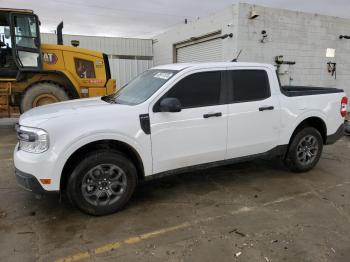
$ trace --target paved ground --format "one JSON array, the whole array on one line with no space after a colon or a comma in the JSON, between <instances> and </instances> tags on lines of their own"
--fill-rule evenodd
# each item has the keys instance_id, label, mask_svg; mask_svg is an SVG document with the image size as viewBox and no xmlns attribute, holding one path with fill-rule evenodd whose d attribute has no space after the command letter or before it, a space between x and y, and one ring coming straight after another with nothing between
<instances>
[{"instance_id":1,"label":"paved ground","mask_svg":"<svg viewBox=\"0 0 350 262\"><path fill-rule=\"evenodd\" d=\"M20 118L2 118L0 114L0 129L7 128L9 129L14 128L15 124L18 123L19 119Z\"/></svg>"},{"instance_id":2,"label":"paved ground","mask_svg":"<svg viewBox=\"0 0 350 262\"><path fill-rule=\"evenodd\" d=\"M0 129L0 261L74 261L81 260L106 261L291 261L349 261L350 249L350 139L345 137L335 145L326 148L319 165L312 171L306 174L293 174L283 169L277 162L258 161L184 174L143 184L124 211L113 215L98 218L85 215L76 210L65 201L61 203L53 196L39 199L30 193L18 188L13 175L12 152L16 138L11 129Z\"/></svg>"}]
</instances>

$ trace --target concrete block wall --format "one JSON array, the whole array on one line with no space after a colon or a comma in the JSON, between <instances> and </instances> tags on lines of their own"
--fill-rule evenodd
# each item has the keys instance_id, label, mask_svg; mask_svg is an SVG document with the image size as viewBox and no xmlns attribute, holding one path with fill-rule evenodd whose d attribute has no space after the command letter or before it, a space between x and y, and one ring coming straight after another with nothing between
<instances>
[{"instance_id":1,"label":"concrete block wall","mask_svg":"<svg viewBox=\"0 0 350 262\"><path fill-rule=\"evenodd\" d=\"M162 34L154 37L153 51L154 51L154 65L173 63L173 44L182 41L218 30L222 30L222 34L233 33L234 37L223 40L223 60L228 62L239 50L243 50L238 61L251 62L258 62L275 64L275 56L283 55L285 61L296 61L295 65L289 67L289 73L281 76L282 85L290 85L330 86L343 88L350 96L350 40L339 39L339 35L350 35L350 19L346 19L315 14L243 4L237 4L188 24L179 25ZM337 63L337 80L327 72L327 65L329 61ZM335 48L335 58L326 58L326 48ZM253 7L260 16L255 19L249 19L249 14ZM268 37L265 43L261 43L262 35L261 30L267 30Z\"/></svg>"},{"instance_id":2,"label":"concrete block wall","mask_svg":"<svg viewBox=\"0 0 350 262\"><path fill-rule=\"evenodd\" d=\"M240 61L271 63L273 64L276 55L283 55L285 61L295 61L296 65L290 66L290 73L280 77L283 84L322 86L328 86L345 88L350 95L349 80L350 82L350 40L339 39L339 35L350 35L350 19L345 19L315 14L255 6L254 9L260 16L253 20L248 19L252 6L248 4L239 4L238 41L237 48L243 50ZM327 72L327 62L337 62L337 80ZM335 48L335 58L326 58L326 48ZM262 38L261 31L266 29L268 36L267 41L264 43L259 42Z\"/></svg>"}]
</instances>

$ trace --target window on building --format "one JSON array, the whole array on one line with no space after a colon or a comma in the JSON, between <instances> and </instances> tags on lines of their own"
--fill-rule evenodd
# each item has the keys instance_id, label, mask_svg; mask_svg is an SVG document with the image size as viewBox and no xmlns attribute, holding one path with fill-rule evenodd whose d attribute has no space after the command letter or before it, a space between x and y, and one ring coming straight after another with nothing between
<instances>
[{"instance_id":1,"label":"window on building","mask_svg":"<svg viewBox=\"0 0 350 262\"><path fill-rule=\"evenodd\" d=\"M77 58L74 59L75 63L75 66L77 75L81 78L93 78L97 77L95 75L94 63L91 61L86 60Z\"/></svg>"},{"instance_id":2,"label":"window on building","mask_svg":"<svg viewBox=\"0 0 350 262\"><path fill-rule=\"evenodd\" d=\"M176 98L181 102L182 108L189 108L209 106L220 104L221 75L221 71L212 71L210 72L202 72L193 74L188 76L181 80L168 92L166 96Z\"/></svg>"},{"instance_id":3,"label":"window on building","mask_svg":"<svg viewBox=\"0 0 350 262\"><path fill-rule=\"evenodd\" d=\"M265 70L231 70L230 73L232 81L232 102L239 102L256 101L265 99L270 97L270 90L268 78L267 74Z\"/></svg>"}]
</instances>

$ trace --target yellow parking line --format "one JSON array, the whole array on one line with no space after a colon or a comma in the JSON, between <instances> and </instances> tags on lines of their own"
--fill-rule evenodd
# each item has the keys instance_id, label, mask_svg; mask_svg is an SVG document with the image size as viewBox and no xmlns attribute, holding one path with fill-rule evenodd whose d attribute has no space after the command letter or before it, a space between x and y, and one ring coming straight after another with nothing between
<instances>
[{"instance_id":1,"label":"yellow parking line","mask_svg":"<svg viewBox=\"0 0 350 262\"><path fill-rule=\"evenodd\" d=\"M193 226L197 224L205 222L209 222L220 218L228 216L229 214L221 215L212 217L208 217L201 219L195 220L191 222L185 222L181 224L171 227L165 228L158 230L131 237L122 241L120 241L104 245L88 251L79 253L56 260L56 262L72 262L91 258L95 255L104 253L116 250L125 245L130 245L138 243L142 241L160 236L170 232L175 231ZM252 211L252 208L241 208L231 214L237 214Z\"/></svg>"},{"instance_id":2,"label":"yellow parking line","mask_svg":"<svg viewBox=\"0 0 350 262\"><path fill-rule=\"evenodd\" d=\"M312 191L306 191L308 192L299 193L291 196L283 197L279 198L279 199L263 203L262 205L254 206L245 206L238 209L225 214L212 217L208 217L201 219L195 220L191 222L186 222L182 224L146 233L136 236L131 237L122 241L112 243L104 245L88 251L79 253L56 260L56 262L71 262L86 259L92 258L94 255L109 252L118 249L124 245L130 245L138 243L144 240L151 239L170 232L190 227L200 223L206 222L210 222L231 215L236 215L242 213L250 212L256 210L257 208L270 206L281 203L289 201L297 198L306 196L315 193ZM342 184L338 184L335 186L331 188L345 185L350 183L350 181L347 181Z\"/></svg>"},{"instance_id":3,"label":"yellow parking line","mask_svg":"<svg viewBox=\"0 0 350 262\"><path fill-rule=\"evenodd\" d=\"M118 249L123 245L129 245L138 243L144 240L145 240L159 236L167 233L170 232L189 227L192 226L190 225L192 224L187 222L182 224L175 226L162 229L147 233L135 237L131 237L125 240L118 242L111 243L94 249L90 251L83 252L70 256L56 260L56 262L70 262L77 261L90 258L94 255L109 252Z\"/></svg>"}]
</instances>

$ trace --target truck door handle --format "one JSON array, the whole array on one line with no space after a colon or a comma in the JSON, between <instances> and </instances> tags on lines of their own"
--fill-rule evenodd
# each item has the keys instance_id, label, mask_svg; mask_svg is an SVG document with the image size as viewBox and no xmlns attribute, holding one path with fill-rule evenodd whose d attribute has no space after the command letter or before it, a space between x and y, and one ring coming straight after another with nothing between
<instances>
[{"instance_id":1,"label":"truck door handle","mask_svg":"<svg viewBox=\"0 0 350 262\"><path fill-rule=\"evenodd\" d=\"M204 118L217 117L221 117L222 115L222 113L220 112L216 112L218 113L212 113L204 114L203 116Z\"/></svg>"},{"instance_id":2,"label":"truck door handle","mask_svg":"<svg viewBox=\"0 0 350 262\"><path fill-rule=\"evenodd\" d=\"M274 106L262 106L264 107L260 107L259 110L259 111L274 110Z\"/></svg>"}]
</instances>

